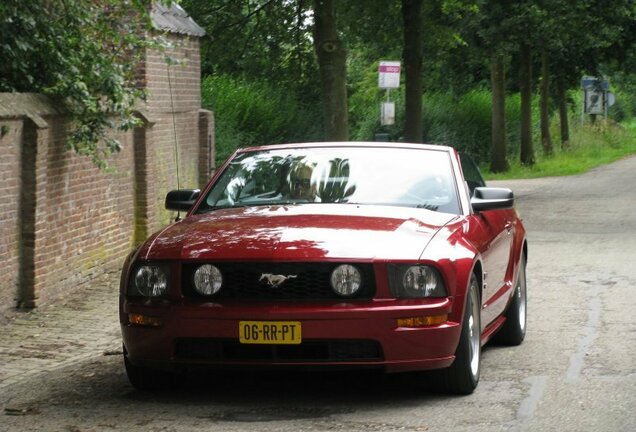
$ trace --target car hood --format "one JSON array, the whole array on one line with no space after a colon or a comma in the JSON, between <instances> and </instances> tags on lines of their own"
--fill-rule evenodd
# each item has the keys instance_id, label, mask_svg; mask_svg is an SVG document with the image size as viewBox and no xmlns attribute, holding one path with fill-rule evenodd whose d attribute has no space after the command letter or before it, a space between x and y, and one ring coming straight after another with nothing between
<instances>
[{"instance_id":1,"label":"car hood","mask_svg":"<svg viewBox=\"0 0 636 432\"><path fill-rule=\"evenodd\" d=\"M380 259L418 259L428 243L442 227L458 216L421 209L381 206L330 204L306 204L293 206L250 207L217 210L209 213L191 216L169 226L149 239L140 251L139 257L143 259L172 260L300 260L345 259L365 260Z\"/></svg>"}]
</instances>

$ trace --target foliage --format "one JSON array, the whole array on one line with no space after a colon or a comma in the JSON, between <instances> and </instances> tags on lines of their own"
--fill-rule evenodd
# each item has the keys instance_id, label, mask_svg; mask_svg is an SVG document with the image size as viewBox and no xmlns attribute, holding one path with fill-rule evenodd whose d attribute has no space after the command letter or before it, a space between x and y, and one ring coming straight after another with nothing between
<instances>
[{"instance_id":1,"label":"foliage","mask_svg":"<svg viewBox=\"0 0 636 432\"><path fill-rule=\"evenodd\" d=\"M285 85L301 91L318 101L319 95L317 91L318 74L311 38L310 0L283 1L261 0L218 0L213 2L196 0L182 0L181 4L207 32L207 36L201 41L203 75L228 75Z\"/></svg>"},{"instance_id":2,"label":"foliage","mask_svg":"<svg viewBox=\"0 0 636 432\"><path fill-rule=\"evenodd\" d=\"M458 96L452 91L428 91L423 94L423 109L422 118L425 142L429 143L449 145L470 154L478 161L488 160L490 149L491 123L491 95L488 90L477 88ZM390 92L390 98L396 105L396 125L380 126L380 103L386 99L386 93L377 88L377 64L362 70L354 69L349 72L358 79L357 91L350 97L351 136L353 140L373 140L378 133L387 133L391 140L400 140L402 136L402 120L404 113L404 90L394 90ZM507 97L506 105L507 135L510 145L508 149L510 155L516 154L519 148L520 100L518 93Z\"/></svg>"},{"instance_id":3,"label":"foliage","mask_svg":"<svg viewBox=\"0 0 636 432\"><path fill-rule=\"evenodd\" d=\"M423 122L425 141L452 144L486 161L491 146L490 123L491 103L489 66L492 54L499 54L506 61L507 77L506 123L509 156L518 153L519 105L517 76L519 43L532 45L536 85L540 50L549 50L554 81L569 89L577 89L581 74L608 75L618 102L609 112L616 120L627 121L636 113L636 79L632 71L636 66L636 8L632 0L518 0L428 0L423 3ZM105 132L113 127L126 129L134 123L133 109L135 100L144 95L135 87L134 70L137 56L153 41L143 37L148 27L147 0L7 0L0 2L0 91L44 92L63 101L75 120L70 143L79 153L90 155L101 166L107 154L118 149L119 143L106 137ZM320 91L318 67L312 45L313 7L312 0L218 0L214 1L180 0L181 5L209 35L201 40L204 104L215 111L219 160L238 147L265 143L316 140L321 138ZM403 42L401 0L366 0L361 8L359 2L336 1L339 36L347 48L347 78L349 129L352 140L373 140L377 133L388 133L391 139L401 139L405 117L403 88L391 92L391 99L396 102L396 125L379 125L379 108L387 93L377 88L377 65L379 60L401 60ZM577 92L574 103L581 101Z\"/></svg>"},{"instance_id":4,"label":"foliage","mask_svg":"<svg viewBox=\"0 0 636 432\"><path fill-rule=\"evenodd\" d=\"M549 176L559 176L580 174L598 166L616 161L626 156L636 154L636 123L632 121L625 125L618 125L611 121L607 122L602 121L595 125L587 124L575 128L571 136L571 149L567 151L557 149L552 157L548 158L538 154L537 163L531 167L520 165L519 162L511 164L511 170L504 174L493 174L483 171L485 178L491 180L522 178L531 178Z\"/></svg>"},{"instance_id":5,"label":"foliage","mask_svg":"<svg viewBox=\"0 0 636 432\"><path fill-rule=\"evenodd\" d=\"M609 116L616 121L621 122L632 118L636 116L636 77L635 75L623 72L616 72L612 74L613 78L610 82L610 90L616 95L616 104L609 108Z\"/></svg>"},{"instance_id":6,"label":"foliage","mask_svg":"<svg viewBox=\"0 0 636 432\"><path fill-rule=\"evenodd\" d=\"M433 143L449 145L469 154L478 162L484 162L489 158L491 129L491 96L489 91L484 89L475 89L460 97L454 95L450 93L429 93L424 95L424 112L423 117L426 141ZM520 98L517 93L506 97L506 135L509 143L508 150L509 155L517 154L519 147L520 111Z\"/></svg>"},{"instance_id":7,"label":"foliage","mask_svg":"<svg viewBox=\"0 0 636 432\"><path fill-rule=\"evenodd\" d=\"M272 85L223 75L205 78L203 85L203 98L205 106L215 111L217 130L217 163L221 162L238 147L283 142L312 141L320 139L320 115L316 105L307 104L288 90ZM423 123L425 134L425 142L452 146L470 154L480 163L488 161L490 148L490 117L491 95L487 89L475 89L459 96L450 91L428 91L423 96ZM362 67L349 68L350 76L355 78L356 90L350 97L351 139L359 141L373 141L377 133L387 133L391 140L398 141L402 137L401 122L404 111L404 93L398 90L391 91L390 97L396 104L396 124L391 126L380 126L380 103L386 99L386 92L377 88L377 63ZM519 150L520 101L518 93L507 96L506 107L508 150L510 159L515 160ZM602 142L609 136L607 131L585 128L583 133L578 126L573 132L572 139L573 153L577 155L578 143L583 139L593 142L595 134L603 134L598 139ZM581 106L580 90L575 90L570 96L573 120L580 118ZM537 172L541 172L550 160L539 155ZM533 118L538 118L538 95L533 100ZM513 164L513 172L532 173ZM533 131L536 141L539 132L536 126ZM557 151L556 159L560 158L561 152ZM621 91L616 91L621 101Z\"/></svg>"},{"instance_id":8,"label":"foliage","mask_svg":"<svg viewBox=\"0 0 636 432\"><path fill-rule=\"evenodd\" d=\"M143 48L149 43L144 36L149 24L146 0L74 0L54 1L32 0L8 0L0 3L0 59L0 91L39 92L60 100L70 113L73 122L68 145L80 154L90 156L99 167L106 166L105 157L120 149L120 143L106 134L110 128L129 129L137 122L133 114L135 102L143 94L135 85L135 66Z\"/></svg>"},{"instance_id":9,"label":"foliage","mask_svg":"<svg viewBox=\"0 0 636 432\"><path fill-rule=\"evenodd\" d=\"M304 103L299 95L288 89L271 85L263 82L256 82L224 75L212 75L202 81L202 102L204 107L215 112L216 138L216 162L218 167L236 148L260 145L304 141L319 140L321 132L320 113L317 106Z\"/></svg>"},{"instance_id":10,"label":"foliage","mask_svg":"<svg viewBox=\"0 0 636 432\"><path fill-rule=\"evenodd\" d=\"M622 64L636 64L636 56L628 54L636 36L633 13L626 0L613 0L609 6L598 0L575 2L564 0L537 1L431 0L424 3L423 124L426 142L450 144L471 153L480 161L488 160L491 146L491 104L489 63L494 52L504 57L507 71L506 126L508 156L512 159L519 153L520 114L517 77L518 47L522 41L534 47L534 71L539 70L537 54L544 48L549 49L554 62L553 68L567 88L577 88L581 73L593 73L603 68L614 73ZM217 101L215 109L221 156L229 153L234 147L267 141L259 138L267 135L277 141L313 140L321 137L316 128L309 128L306 136L298 134L292 139L288 127L280 127L270 115L286 116L285 124L298 123L297 109L303 112L302 124L320 125L318 71L311 47L312 1L273 2L269 0L220 0L214 3L183 0L182 4L213 38L203 41L203 72L227 79L247 92L234 107L229 100L221 104ZM347 47L347 83L350 138L356 140L374 140L377 133L387 133L392 140L401 140L404 124L404 87L390 92L390 99L396 103L396 125L380 126L380 103L388 98L386 92L377 88L377 66L379 60L401 60L403 39L400 1L367 0L363 9L357 3L340 1L337 5L339 35ZM284 104L297 107L293 110L268 108L261 124L272 124L271 131L253 132L259 129L258 122L235 112L257 112L251 105L264 98L276 99L281 93L286 95ZM630 118L632 107L629 74L622 78L618 104L609 112L619 118ZM537 96L533 102L533 118L538 119ZM219 91L208 89L204 93L219 95L225 87L221 86ZM228 106L229 112L226 116L221 106ZM533 127L536 142L539 130ZM535 71L534 84L539 79Z\"/></svg>"}]
</instances>

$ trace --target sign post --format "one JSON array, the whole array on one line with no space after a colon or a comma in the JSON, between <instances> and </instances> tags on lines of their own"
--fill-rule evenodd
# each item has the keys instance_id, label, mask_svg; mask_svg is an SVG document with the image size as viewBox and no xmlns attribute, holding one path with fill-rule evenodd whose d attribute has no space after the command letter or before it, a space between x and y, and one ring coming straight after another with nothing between
<instances>
[{"instance_id":1,"label":"sign post","mask_svg":"<svg viewBox=\"0 0 636 432\"><path fill-rule=\"evenodd\" d=\"M395 102L382 102L381 107L381 125L391 125L395 124Z\"/></svg>"},{"instance_id":2,"label":"sign post","mask_svg":"<svg viewBox=\"0 0 636 432\"><path fill-rule=\"evenodd\" d=\"M399 88L400 84L400 73L401 65L400 61L380 61L378 72L379 72L378 81L379 88L386 89L386 101L381 104L381 125L391 125L395 124L395 106L394 102L390 101L390 89Z\"/></svg>"},{"instance_id":3,"label":"sign post","mask_svg":"<svg viewBox=\"0 0 636 432\"><path fill-rule=\"evenodd\" d=\"M605 119L607 118L608 108L615 103L615 97L613 93L609 92L609 83L607 79L590 76L584 76L581 80L581 87L583 90L583 114L587 114L592 116L592 120L597 115L604 115Z\"/></svg>"}]
</instances>

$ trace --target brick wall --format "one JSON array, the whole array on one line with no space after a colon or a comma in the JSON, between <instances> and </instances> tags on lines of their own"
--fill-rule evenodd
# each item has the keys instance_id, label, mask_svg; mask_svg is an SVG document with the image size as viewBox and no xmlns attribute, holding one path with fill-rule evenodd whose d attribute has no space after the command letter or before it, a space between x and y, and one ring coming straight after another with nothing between
<instances>
[{"instance_id":1,"label":"brick wall","mask_svg":"<svg viewBox=\"0 0 636 432\"><path fill-rule=\"evenodd\" d=\"M133 244L135 227L134 218L134 160L133 132L114 134L124 145L122 152L113 156L109 161L111 171L99 171L89 159L66 149L67 121L47 98L40 95L0 94L0 135L0 192L3 199L0 203L0 262L4 273L0 281L0 318L14 306L29 307L55 299L65 292L80 286L108 269L118 267Z\"/></svg>"},{"instance_id":2,"label":"brick wall","mask_svg":"<svg viewBox=\"0 0 636 432\"><path fill-rule=\"evenodd\" d=\"M117 268L134 245L170 222L174 215L164 209L166 191L177 188L177 165L180 188L201 187L208 179L214 150L212 113L200 109L200 63L198 39L181 36L169 36L174 47L167 53L180 63L169 67L164 60L164 53L149 51L140 67L140 80L147 88L149 97L139 113L145 124L132 131L113 133L123 144L123 150L109 159L110 171L99 171L89 159L66 149L67 119L62 111L41 95L0 94L0 192L3 199L0 203L0 261L5 275L0 280L0 319L7 310L16 306L29 307L56 299L90 281L108 269Z\"/></svg>"},{"instance_id":3,"label":"brick wall","mask_svg":"<svg viewBox=\"0 0 636 432\"><path fill-rule=\"evenodd\" d=\"M6 305L13 303L13 287L17 286L19 273L20 238L18 229L19 213L19 202L17 198L20 194L21 174L20 166L22 134L23 134L22 121L15 119L7 119L0 123L0 198L0 248L0 261L3 267L3 276L0 280L0 304Z\"/></svg>"},{"instance_id":4,"label":"brick wall","mask_svg":"<svg viewBox=\"0 0 636 432\"><path fill-rule=\"evenodd\" d=\"M179 188L194 188L202 186L199 177L199 160L207 159L205 151L202 155L199 131L199 120L201 103L200 88L200 60L198 39L174 35L167 36L172 48L164 52L148 50L144 66L146 87L148 92L147 103L148 113L154 124L150 133L152 146L148 149L154 170L153 184L157 192L150 204L149 214L156 216L149 221L150 230L154 231L169 222L175 215L164 210L164 201L166 193L170 190ZM165 60L167 55L176 63L167 64Z\"/></svg>"},{"instance_id":5,"label":"brick wall","mask_svg":"<svg viewBox=\"0 0 636 432\"><path fill-rule=\"evenodd\" d=\"M38 143L36 168L37 172L35 273L34 288L35 296L42 301L47 301L60 295L63 291L83 283L102 273L104 269L119 265L133 244L134 232L134 149L132 143L132 133L114 135L123 143L123 150L109 159L110 170L106 172L96 169L89 158L78 156L65 148L67 124L60 118L47 118L50 127L42 132L42 136Z\"/></svg>"},{"instance_id":6,"label":"brick wall","mask_svg":"<svg viewBox=\"0 0 636 432\"><path fill-rule=\"evenodd\" d=\"M172 46L164 52L155 50L148 50L144 66L146 87L148 92L148 108L151 113L171 112L174 105L174 111L178 112L191 111L198 111L201 107L200 84L200 65L199 42L198 38L194 38L175 35L164 36ZM168 64L165 60L166 56L177 64Z\"/></svg>"}]
</instances>

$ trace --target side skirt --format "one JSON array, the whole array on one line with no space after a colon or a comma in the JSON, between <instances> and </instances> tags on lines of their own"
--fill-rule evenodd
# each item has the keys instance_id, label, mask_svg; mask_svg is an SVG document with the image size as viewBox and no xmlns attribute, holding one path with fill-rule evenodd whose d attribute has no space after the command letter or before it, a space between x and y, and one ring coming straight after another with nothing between
<instances>
[{"instance_id":1,"label":"side skirt","mask_svg":"<svg viewBox=\"0 0 636 432\"><path fill-rule=\"evenodd\" d=\"M486 344L503 325L506 321L506 317L502 315L485 328L481 335L481 344L482 346Z\"/></svg>"}]
</instances>

